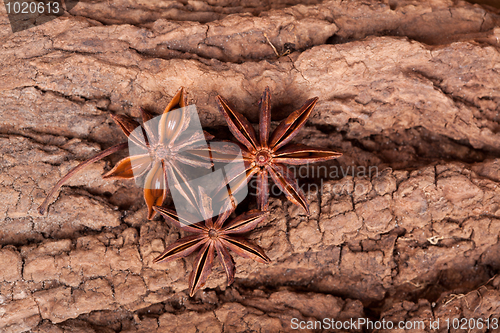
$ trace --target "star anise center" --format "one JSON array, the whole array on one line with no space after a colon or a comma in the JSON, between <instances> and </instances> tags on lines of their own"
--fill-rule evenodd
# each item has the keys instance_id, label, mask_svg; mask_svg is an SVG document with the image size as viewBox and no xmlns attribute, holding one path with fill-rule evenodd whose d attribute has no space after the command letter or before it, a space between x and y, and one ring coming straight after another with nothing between
<instances>
[{"instance_id":1,"label":"star anise center","mask_svg":"<svg viewBox=\"0 0 500 333\"><path fill-rule=\"evenodd\" d=\"M266 165L269 164L272 159L272 156L270 151L265 149L264 149L257 151L257 153L255 155L255 162L258 166L262 166L261 167Z\"/></svg>"},{"instance_id":2,"label":"star anise center","mask_svg":"<svg viewBox=\"0 0 500 333\"><path fill-rule=\"evenodd\" d=\"M159 144L151 150L151 152L154 158L160 160L165 160L172 157L173 155L172 151L165 146L161 144Z\"/></svg>"},{"instance_id":3,"label":"star anise center","mask_svg":"<svg viewBox=\"0 0 500 333\"><path fill-rule=\"evenodd\" d=\"M217 230L213 229L211 229L208 231L208 235L210 239L214 240L218 238L218 234Z\"/></svg>"}]
</instances>

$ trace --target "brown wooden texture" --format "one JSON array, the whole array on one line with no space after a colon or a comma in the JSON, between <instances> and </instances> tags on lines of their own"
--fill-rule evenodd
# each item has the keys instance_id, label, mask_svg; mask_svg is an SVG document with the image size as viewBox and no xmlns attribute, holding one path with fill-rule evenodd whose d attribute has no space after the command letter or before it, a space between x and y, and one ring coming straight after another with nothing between
<instances>
[{"instance_id":1,"label":"brown wooden texture","mask_svg":"<svg viewBox=\"0 0 500 333\"><path fill-rule=\"evenodd\" d=\"M500 316L500 242L500 125L500 19L493 9L458 1L339 1L230 1L82 1L69 14L35 28L12 34L3 5L0 11L0 332L206 332L291 331L291 319L307 320L366 318L373 320L424 320ZM268 266L235 255L236 281L227 288L224 269L217 259L204 289L188 298L188 276L195 256L163 264L152 262L167 246L185 234L158 218L149 222L141 190L131 181L101 179L125 153L115 155L94 164L72 178L41 217L36 209L59 177L85 159L124 140L124 135L109 115L118 113L140 118L140 107L159 115L181 85L188 91L188 102L196 104L202 124L210 133L231 138L223 116L217 111L216 95L221 94L254 125L258 123L258 100L267 85L272 93L272 128L308 99L319 95L317 106L294 142L343 152L343 157L301 170L300 182L309 202L310 216L281 196L270 194L270 216L249 235L249 240L261 247L272 261ZM238 209L255 209L255 198Z\"/></svg>"}]
</instances>

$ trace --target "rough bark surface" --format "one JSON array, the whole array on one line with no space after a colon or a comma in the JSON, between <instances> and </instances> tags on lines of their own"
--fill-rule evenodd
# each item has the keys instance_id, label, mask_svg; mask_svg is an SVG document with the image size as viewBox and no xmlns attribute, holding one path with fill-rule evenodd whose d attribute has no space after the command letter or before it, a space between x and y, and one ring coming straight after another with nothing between
<instances>
[{"instance_id":1,"label":"rough bark surface","mask_svg":"<svg viewBox=\"0 0 500 333\"><path fill-rule=\"evenodd\" d=\"M441 320L441 332L447 332L442 321L455 318L500 318L500 158L500 41L500 17L495 10L459 1L299 1L152 1L81 1L69 14L38 27L12 34L4 7L0 6L0 299L0 332L267 332L291 331L291 318L314 322L329 318L342 320L361 319L424 322L428 333L430 321ZM121 113L139 117L139 106L159 114L179 87L185 86L206 130L230 138L225 122L216 107L215 96L221 94L252 122L258 123L257 102L265 86L271 86L273 126L308 99L319 95L318 106L296 141L343 151L340 159L296 171L312 205L309 218L279 195L271 195L271 216L249 236L273 260L268 266L235 256L237 270L234 284L226 288L226 277L218 259L204 289L188 298L187 279L194 257L159 265L151 261L183 233L161 220L147 221L141 190L129 181L105 181L100 176L125 154L114 155L85 169L64 186L44 217L36 209L55 182L72 167L101 150L126 140L109 115ZM252 200L241 208L256 206ZM351 331L370 331L367 327Z\"/></svg>"}]
</instances>

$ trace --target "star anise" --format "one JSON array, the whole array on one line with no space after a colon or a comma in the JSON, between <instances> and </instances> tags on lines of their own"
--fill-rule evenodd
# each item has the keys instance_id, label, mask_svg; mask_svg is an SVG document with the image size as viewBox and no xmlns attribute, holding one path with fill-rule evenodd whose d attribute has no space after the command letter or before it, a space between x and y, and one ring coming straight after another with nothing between
<instances>
[{"instance_id":1,"label":"star anise","mask_svg":"<svg viewBox=\"0 0 500 333\"><path fill-rule=\"evenodd\" d=\"M148 219L152 219L155 214L153 206L162 205L169 191L169 186L175 186L190 201L195 200L196 194L189 185L181 169L180 163L192 166L210 168L212 164L198 159L194 159L186 154L186 150L214 137L202 130L186 131L190 121L190 113L186 110L187 104L187 97L183 87L179 90L165 109L158 123L156 123L153 115L141 108L141 114L143 122L142 126L128 115L112 115L113 120L117 123L125 134L141 153L127 157L119 161L112 170L103 175L103 178L120 179L136 179L147 173L144 182L144 196L148 209ZM43 214L47 208L50 198L69 178L89 164L99 160L119 150L127 147L127 141L107 149L89 160L83 162L68 172L53 188L39 208L39 212Z\"/></svg>"},{"instance_id":2,"label":"star anise","mask_svg":"<svg viewBox=\"0 0 500 333\"><path fill-rule=\"evenodd\" d=\"M226 221L234 209L234 204L223 205L215 223L212 218L213 214L211 199L201 190L199 200L200 204L199 209L204 221L192 224L190 220L186 218L186 213L181 216L172 210L162 207L154 207L165 219L183 230L194 234L182 238L167 247L161 255L154 259L154 262L168 262L179 258L186 257L195 251L200 249L194 263L189 279L190 297L204 285L211 271L216 252L226 272L228 286L234 281L235 265L231 255L228 249L243 257L252 259L261 263L269 263L270 260L259 246L253 244L240 235L250 231L269 214L258 210L252 210L239 216L232 220ZM195 217L193 221L199 221Z\"/></svg>"},{"instance_id":3,"label":"star anise","mask_svg":"<svg viewBox=\"0 0 500 333\"><path fill-rule=\"evenodd\" d=\"M241 114L231 109L227 100L221 96L217 96L218 105L220 110L227 122L230 130L237 140L242 144L241 150L246 169L243 173L230 175L230 180L240 179L238 189L248 183L255 173L257 177L257 191L258 207L263 210L268 210L269 184L268 180L269 174L274 182L292 203L301 206L309 215L309 205L292 172L285 164L298 165L330 160L339 157L343 154L327 149L311 147L301 144L288 144L305 124L317 102L317 97L307 100L301 108L295 111L279 124L272 134L269 134L270 130L271 115L270 111L271 103L269 87L266 87L259 103L259 114L260 118L258 138L250 122ZM215 161L226 161L231 160L231 149L223 144L211 145L210 157ZM200 151L199 156L204 156Z\"/></svg>"}]
</instances>

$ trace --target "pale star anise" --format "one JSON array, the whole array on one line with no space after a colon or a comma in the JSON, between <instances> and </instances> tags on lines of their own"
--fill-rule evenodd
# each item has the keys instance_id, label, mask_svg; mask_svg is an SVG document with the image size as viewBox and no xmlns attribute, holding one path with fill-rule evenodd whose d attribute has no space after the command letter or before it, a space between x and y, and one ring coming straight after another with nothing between
<instances>
[{"instance_id":1,"label":"pale star anise","mask_svg":"<svg viewBox=\"0 0 500 333\"><path fill-rule=\"evenodd\" d=\"M162 207L154 207L165 219L183 230L193 234L183 237L167 247L161 255L154 259L154 262L167 262L187 256L199 249L189 279L189 290L191 296L204 285L211 271L216 253L226 273L228 286L234 281L235 265L229 250L243 257L252 259L261 263L269 263L270 260L259 246L253 244L240 235L252 231L269 213L257 210L253 210L243 214L230 221L226 221L234 209L232 204L223 205L215 223L212 219L213 214L211 200L204 192L200 190L199 203L199 209L204 221L192 224L183 213L184 218L172 210Z\"/></svg>"},{"instance_id":2,"label":"pale star anise","mask_svg":"<svg viewBox=\"0 0 500 333\"><path fill-rule=\"evenodd\" d=\"M148 211L148 219L152 219L156 213L152 208L156 205L162 205L169 191L169 186L184 184L176 187L189 201L195 200L196 194L189 185L181 169L181 163L189 166L210 168L213 164L192 157L186 154L187 149L204 143L214 137L201 130L187 131L190 120L190 113L186 110L187 104L187 98L184 88L180 88L168 105L161 116L159 122L155 123L154 116L141 108L141 114L143 122L142 126L128 115L112 115L113 120L117 123L128 138L141 153L127 157L119 161L112 170L103 175L103 178L122 179L134 179L146 174L144 182L144 196ZM103 158L119 150L127 147L127 143L123 143L106 150L79 165L66 174L54 187L39 208L41 215L45 212L50 198L61 185L73 175L87 165Z\"/></svg>"},{"instance_id":3,"label":"pale star anise","mask_svg":"<svg viewBox=\"0 0 500 333\"><path fill-rule=\"evenodd\" d=\"M298 165L330 160L339 157L343 154L327 149L311 147L301 144L288 144L305 124L317 102L317 97L307 100L301 108L295 111L279 124L272 134L269 134L270 130L271 115L270 111L271 103L269 87L266 87L259 103L259 138L249 121L241 114L231 109L227 100L221 96L217 96L218 105L220 110L227 122L230 130L237 140L242 144L241 149L246 168L244 173L230 175L230 179L241 179L239 188L248 183L253 175L257 174L257 195L258 207L263 210L268 210L269 185L268 180L269 174L274 182L291 202L303 208L309 215L309 205L292 172L285 164ZM225 161L230 160L230 149L222 145L211 145L211 157L213 161Z\"/></svg>"}]
</instances>

